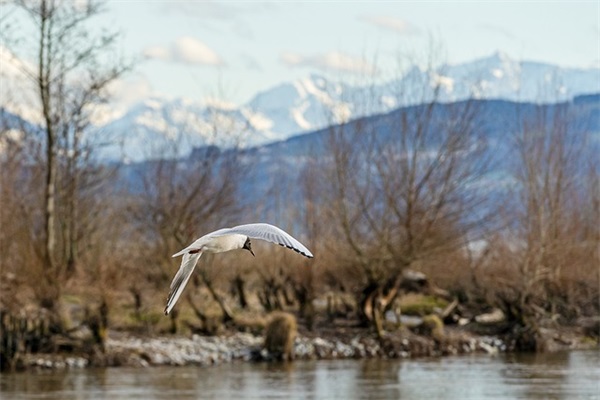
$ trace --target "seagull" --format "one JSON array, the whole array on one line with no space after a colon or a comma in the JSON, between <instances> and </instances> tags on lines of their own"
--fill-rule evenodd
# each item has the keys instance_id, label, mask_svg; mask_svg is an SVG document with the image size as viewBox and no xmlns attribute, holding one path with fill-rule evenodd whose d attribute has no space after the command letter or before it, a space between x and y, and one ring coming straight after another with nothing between
<instances>
[{"instance_id":1,"label":"seagull","mask_svg":"<svg viewBox=\"0 0 600 400\"><path fill-rule=\"evenodd\" d=\"M167 316L175 305L188 281L199 259L203 253L219 253L239 249L246 249L254 256L251 246L250 239L259 239L278 244L295 251L308 258L313 258L313 254L300 242L278 227L264 223L254 223L228 228L224 228L202 236L187 247L176 253L172 257L183 256L180 267L172 281L164 312Z\"/></svg>"}]
</instances>

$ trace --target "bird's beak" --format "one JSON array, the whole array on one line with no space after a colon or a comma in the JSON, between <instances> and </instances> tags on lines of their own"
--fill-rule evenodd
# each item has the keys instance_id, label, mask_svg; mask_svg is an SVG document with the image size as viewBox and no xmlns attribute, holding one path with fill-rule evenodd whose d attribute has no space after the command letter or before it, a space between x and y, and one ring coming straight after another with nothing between
<instances>
[{"instance_id":1,"label":"bird's beak","mask_svg":"<svg viewBox=\"0 0 600 400\"><path fill-rule=\"evenodd\" d=\"M251 250L253 249L248 249L253 256L255 257L255 255L253 251Z\"/></svg>"}]
</instances>

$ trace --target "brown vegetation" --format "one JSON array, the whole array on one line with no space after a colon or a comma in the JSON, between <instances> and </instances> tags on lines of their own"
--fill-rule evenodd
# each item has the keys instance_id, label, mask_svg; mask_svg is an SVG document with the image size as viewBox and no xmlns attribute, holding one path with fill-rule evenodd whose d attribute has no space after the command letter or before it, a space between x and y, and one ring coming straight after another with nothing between
<instances>
[{"instance_id":1,"label":"brown vegetation","mask_svg":"<svg viewBox=\"0 0 600 400\"><path fill-rule=\"evenodd\" d=\"M288 361L294 360L294 343L297 333L297 325L295 316L289 313L277 312L271 315L265 331L265 342L264 346L272 358Z\"/></svg>"}]
</instances>

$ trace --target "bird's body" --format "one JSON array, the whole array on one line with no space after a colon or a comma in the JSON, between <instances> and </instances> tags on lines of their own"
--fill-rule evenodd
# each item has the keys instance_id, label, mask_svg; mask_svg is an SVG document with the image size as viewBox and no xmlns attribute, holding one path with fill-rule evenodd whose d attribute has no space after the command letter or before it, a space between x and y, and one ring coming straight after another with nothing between
<instances>
[{"instance_id":1,"label":"bird's body","mask_svg":"<svg viewBox=\"0 0 600 400\"><path fill-rule=\"evenodd\" d=\"M224 228L205 235L195 241L187 247L173 255L173 257L183 256L181 265L171 284L166 306L164 312L168 315L179 298L185 286L189 280L197 262L203 253L219 253L239 249L245 249L254 254L251 248L250 237L275 243L293 250L309 258L313 257L312 253L302 244L284 231L272 225L261 223L236 226L232 228Z\"/></svg>"},{"instance_id":2,"label":"bird's body","mask_svg":"<svg viewBox=\"0 0 600 400\"><path fill-rule=\"evenodd\" d=\"M247 236L239 234L228 234L220 236L215 236L214 232L198 239L189 246L188 247L173 255L173 257L177 257L189 252L199 251L209 253L219 253L242 248L247 238Z\"/></svg>"}]
</instances>

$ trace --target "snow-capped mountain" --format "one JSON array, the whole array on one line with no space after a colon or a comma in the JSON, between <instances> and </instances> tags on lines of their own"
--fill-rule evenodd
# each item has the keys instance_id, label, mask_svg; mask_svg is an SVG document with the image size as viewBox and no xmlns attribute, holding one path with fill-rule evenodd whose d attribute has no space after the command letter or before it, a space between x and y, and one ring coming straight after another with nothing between
<instances>
[{"instance_id":1,"label":"snow-capped mountain","mask_svg":"<svg viewBox=\"0 0 600 400\"><path fill-rule=\"evenodd\" d=\"M472 95L476 98L495 99L540 103L551 103L572 99L576 96L584 94L597 93L600 89L600 68L585 69L565 68L553 65L530 61L520 61L512 59L503 53L498 52L489 57L458 65L448 65L441 68L438 76L431 77L431 84L438 78L443 91L442 100L452 101L465 99Z\"/></svg>"},{"instance_id":2,"label":"snow-capped mountain","mask_svg":"<svg viewBox=\"0 0 600 400\"><path fill-rule=\"evenodd\" d=\"M445 65L432 72L415 66L399 79L375 86L353 86L315 75L292 82L284 83L259 93L247 103L239 106L214 102L192 102L179 99L173 100L152 99L139 104L119 119L111 122L107 128L114 132L122 132L123 148L128 157L136 159L143 155L139 151L144 143L159 143L161 138L179 138L191 146L206 144L236 144L246 147L269 143L359 117L388 111L402 106L422 103L436 98L440 101L455 101L472 97L482 99L499 99L542 103L568 100L578 95L600 92L600 69L575 69L534 62L513 60L503 53L496 53L489 57L457 65Z\"/></svg>"},{"instance_id":3,"label":"snow-capped mountain","mask_svg":"<svg viewBox=\"0 0 600 400\"><path fill-rule=\"evenodd\" d=\"M122 116L99 127L100 135L108 135L111 145L102 148L101 158L115 159L124 159L129 162L148 158L185 156L195 147L210 145L225 147L243 146L246 142L261 143L268 141L267 133L270 122L248 109L213 100L195 101L180 98L170 99L153 97L136 104Z\"/></svg>"},{"instance_id":4,"label":"snow-capped mountain","mask_svg":"<svg viewBox=\"0 0 600 400\"><path fill-rule=\"evenodd\" d=\"M212 99L197 101L179 98L171 99L154 97L136 104L121 116L99 127L101 131L118 139L114 145L103 149L102 158L124 158L133 161L165 154L166 148L180 156L185 155L194 147L209 145L249 147L273 142L332 124L346 121L353 116L350 104L342 101L342 95L356 89L340 83L332 84L322 77L314 75L291 83L285 83L258 94L245 105L238 106Z\"/></svg>"},{"instance_id":5,"label":"snow-capped mountain","mask_svg":"<svg viewBox=\"0 0 600 400\"><path fill-rule=\"evenodd\" d=\"M103 121L98 130L112 145L101 149L101 158L115 160L126 159L134 161L162 156L184 156L190 153L193 147L208 145L251 147L283 140L295 135L319 129L329 125L393 110L402 106L420 104L434 99L444 102L473 98L484 99L500 99L525 102L548 103L569 100L578 95L600 92L600 68L585 69L567 68L535 62L514 60L502 53L496 53L488 57L461 64L443 66L433 71L414 67L398 79L377 85L355 86L331 80L323 76L314 75L292 82L283 83L259 93L245 104L236 105L212 99L195 100L152 97L136 104L114 118Z\"/></svg>"}]
</instances>

